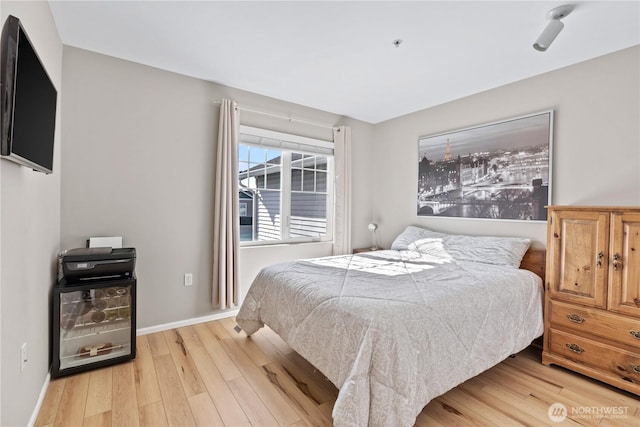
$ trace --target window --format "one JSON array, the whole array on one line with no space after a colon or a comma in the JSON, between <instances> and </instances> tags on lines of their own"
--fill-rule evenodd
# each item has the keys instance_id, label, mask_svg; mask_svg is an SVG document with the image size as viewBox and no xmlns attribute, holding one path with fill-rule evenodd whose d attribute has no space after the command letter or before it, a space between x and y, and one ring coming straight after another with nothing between
<instances>
[{"instance_id":1,"label":"window","mask_svg":"<svg viewBox=\"0 0 640 427\"><path fill-rule=\"evenodd\" d=\"M332 236L333 190L333 143L245 126L240 126L238 165L240 233L240 242L265 243L298 242L318 240L330 240Z\"/></svg>"}]
</instances>

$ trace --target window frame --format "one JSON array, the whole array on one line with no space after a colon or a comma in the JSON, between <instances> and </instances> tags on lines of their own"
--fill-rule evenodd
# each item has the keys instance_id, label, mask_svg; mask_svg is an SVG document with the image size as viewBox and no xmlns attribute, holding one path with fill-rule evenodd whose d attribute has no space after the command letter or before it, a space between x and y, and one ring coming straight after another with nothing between
<instances>
[{"instance_id":1,"label":"window frame","mask_svg":"<svg viewBox=\"0 0 640 427\"><path fill-rule=\"evenodd\" d=\"M240 241L240 247L250 247L276 245L282 245L317 242L332 242L334 229L335 193L335 171L334 146L333 142L244 125L239 126L239 135L244 134L279 141L281 146L268 143L252 143L242 142L239 136L238 151L241 145L278 150L282 153L281 157L280 220L280 240L261 240ZM291 180L292 162L291 153L297 153L318 156L323 156L327 158L327 184L326 195L327 199L326 226L326 234L315 237L290 237L291 213L291 201L292 189Z\"/></svg>"}]
</instances>

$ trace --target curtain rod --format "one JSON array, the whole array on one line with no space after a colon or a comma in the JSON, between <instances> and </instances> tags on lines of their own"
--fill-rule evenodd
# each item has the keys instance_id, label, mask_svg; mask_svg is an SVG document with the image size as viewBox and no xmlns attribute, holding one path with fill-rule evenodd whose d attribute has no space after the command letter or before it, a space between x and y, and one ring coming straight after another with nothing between
<instances>
[{"instance_id":1,"label":"curtain rod","mask_svg":"<svg viewBox=\"0 0 640 427\"><path fill-rule=\"evenodd\" d=\"M237 105L237 109L243 111L264 115L280 119L287 120L291 122L296 122L311 125L328 129L335 130L339 128L337 127L323 123L302 119L295 118L292 116L287 116L283 115L260 110L254 108L250 108ZM222 101L214 101L214 104L220 105Z\"/></svg>"}]
</instances>

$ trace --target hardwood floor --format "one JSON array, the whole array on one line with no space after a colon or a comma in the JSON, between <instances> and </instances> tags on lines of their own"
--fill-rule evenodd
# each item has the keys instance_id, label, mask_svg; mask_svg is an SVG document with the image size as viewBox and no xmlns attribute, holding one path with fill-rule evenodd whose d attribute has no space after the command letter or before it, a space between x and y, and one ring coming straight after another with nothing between
<instances>
[{"instance_id":1,"label":"hardwood floor","mask_svg":"<svg viewBox=\"0 0 640 427\"><path fill-rule=\"evenodd\" d=\"M233 331L234 320L230 318L137 337L137 359L130 362L51 381L35 426L283 426L332 426L331 413L338 391L324 376L293 351L271 330L265 327L250 339ZM561 368L543 366L540 362L540 350L529 348L430 402L417 419L416 426L519 426L560 425L639 426L640 422L640 401L638 397ZM557 402L566 406L569 417L562 423L553 422L548 415L550 405ZM604 414L616 411L615 418Z\"/></svg>"}]
</instances>

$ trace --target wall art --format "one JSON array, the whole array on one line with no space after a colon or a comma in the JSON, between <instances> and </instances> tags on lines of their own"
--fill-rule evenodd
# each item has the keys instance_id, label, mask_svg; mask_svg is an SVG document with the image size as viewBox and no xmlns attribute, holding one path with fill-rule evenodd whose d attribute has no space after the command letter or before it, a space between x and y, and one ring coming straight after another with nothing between
<instances>
[{"instance_id":1,"label":"wall art","mask_svg":"<svg viewBox=\"0 0 640 427\"><path fill-rule=\"evenodd\" d=\"M419 154L417 196L417 215L423 217L429 216L513 220L547 221L546 206L551 203L551 165L553 122L553 110L538 113L429 136L419 137L418 142Z\"/></svg>"}]
</instances>

